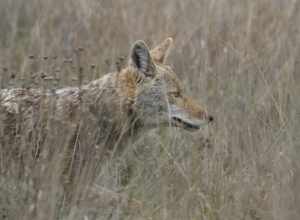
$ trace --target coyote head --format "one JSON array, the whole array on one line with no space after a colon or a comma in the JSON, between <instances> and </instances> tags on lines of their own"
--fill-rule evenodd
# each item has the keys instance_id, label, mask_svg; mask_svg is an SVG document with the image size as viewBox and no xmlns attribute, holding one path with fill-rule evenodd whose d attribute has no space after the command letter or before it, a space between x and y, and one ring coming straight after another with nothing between
<instances>
[{"instance_id":1,"label":"coyote head","mask_svg":"<svg viewBox=\"0 0 300 220\"><path fill-rule=\"evenodd\" d=\"M170 66L166 65L165 61L169 50L173 42L172 38L168 38L158 46L151 50L149 50L146 44L142 41L135 42L131 48L129 69L131 73L134 72L136 76L136 83L133 104L134 112L137 113L139 121L146 127L153 127L161 125L180 127L189 130L196 130L212 121L214 119L205 110L190 97L186 93L180 81Z\"/></svg>"}]
</instances>

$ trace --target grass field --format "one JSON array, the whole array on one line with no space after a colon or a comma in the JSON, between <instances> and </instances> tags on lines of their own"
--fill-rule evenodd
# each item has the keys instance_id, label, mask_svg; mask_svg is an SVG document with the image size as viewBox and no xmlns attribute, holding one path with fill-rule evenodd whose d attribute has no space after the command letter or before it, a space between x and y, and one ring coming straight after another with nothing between
<instances>
[{"instance_id":1,"label":"grass field","mask_svg":"<svg viewBox=\"0 0 300 220\"><path fill-rule=\"evenodd\" d=\"M140 38L152 46L169 36L174 38L175 44L168 61L183 82L188 93L204 104L215 118L214 124L193 134L179 129L158 129L151 131L135 144L128 147L124 154L105 163L93 184L94 195L85 196L80 205L71 207L68 213L61 209L60 196L61 190L53 174L60 169L56 162L60 157L44 158L36 161L29 157L19 159L10 150L20 148L13 141L7 146L0 145L0 220L54 219L75 220L111 219L196 220L300 220L300 0L253 0L249 1L231 0L155 0L149 1L127 0L114 1L108 0L54 0L50 1L30 0L0 0L0 88L22 87L59 88L66 86L78 86L116 70L126 62L131 44ZM134 202L129 205L117 200L106 199L105 192L120 193ZM78 192L84 195L84 187L79 184Z\"/></svg>"}]
</instances>

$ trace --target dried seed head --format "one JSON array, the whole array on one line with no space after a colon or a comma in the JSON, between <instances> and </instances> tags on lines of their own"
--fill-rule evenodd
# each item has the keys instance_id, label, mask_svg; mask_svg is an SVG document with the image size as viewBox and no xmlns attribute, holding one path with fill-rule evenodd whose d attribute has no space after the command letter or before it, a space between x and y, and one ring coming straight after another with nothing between
<instances>
[{"instance_id":1,"label":"dried seed head","mask_svg":"<svg viewBox=\"0 0 300 220\"><path fill-rule=\"evenodd\" d=\"M126 57L125 56L121 56L119 57L118 57L115 63L117 70L120 71L125 65L125 61Z\"/></svg>"},{"instance_id":2,"label":"dried seed head","mask_svg":"<svg viewBox=\"0 0 300 220\"><path fill-rule=\"evenodd\" d=\"M41 78L43 79L47 77L47 74L45 72L41 72L40 75Z\"/></svg>"},{"instance_id":3,"label":"dried seed head","mask_svg":"<svg viewBox=\"0 0 300 220\"><path fill-rule=\"evenodd\" d=\"M104 61L107 66L109 66L111 62L110 61L109 59L105 59Z\"/></svg>"},{"instance_id":4,"label":"dried seed head","mask_svg":"<svg viewBox=\"0 0 300 220\"><path fill-rule=\"evenodd\" d=\"M73 61L71 57L70 59L66 59L62 62L67 63L72 63Z\"/></svg>"}]
</instances>

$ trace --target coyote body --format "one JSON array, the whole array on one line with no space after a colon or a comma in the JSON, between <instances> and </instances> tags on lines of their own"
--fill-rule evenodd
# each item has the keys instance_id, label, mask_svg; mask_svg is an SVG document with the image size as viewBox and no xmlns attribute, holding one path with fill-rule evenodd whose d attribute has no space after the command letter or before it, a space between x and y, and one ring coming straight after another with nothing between
<instances>
[{"instance_id":1,"label":"coyote body","mask_svg":"<svg viewBox=\"0 0 300 220\"><path fill-rule=\"evenodd\" d=\"M23 133L42 132L46 129L51 133L51 127L57 129L62 129L64 135L69 136L69 142L75 136L80 136L81 138L88 139L95 145L99 144L103 147L110 149L118 143L123 146L122 140L130 138L128 132L136 133L137 122L134 123L134 113L130 109L131 101L131 97L126 96L124 89L126 82L120 81L121 74L116 73L111 73L80 88L74 87L63 88L53 91L44 91L37 89L26 89L22 88L10 89L3 89L0 93L0 104L1 123L4 128L3 135L7 137L11 140L11 134L20 129ZM15 127L19 124L19 128ZM26 136L33 136L31 134Z\"/></svg>"}]
</instances>

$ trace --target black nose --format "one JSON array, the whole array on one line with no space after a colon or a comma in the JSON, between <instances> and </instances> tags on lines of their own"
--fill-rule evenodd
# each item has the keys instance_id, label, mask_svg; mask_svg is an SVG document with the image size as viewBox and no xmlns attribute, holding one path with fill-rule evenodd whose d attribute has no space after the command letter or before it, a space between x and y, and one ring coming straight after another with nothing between
<instances>
[{"instance_id":1,"label":"black nose","mask_svg":"<svg viewBox=\"0 0 300 220\"><path fill-rule=\"evenodd\" d=\"M213 122L214 121L214 117L213 116L209 116L208 119L209 122Z\"/></svg>"}]
</instances>

